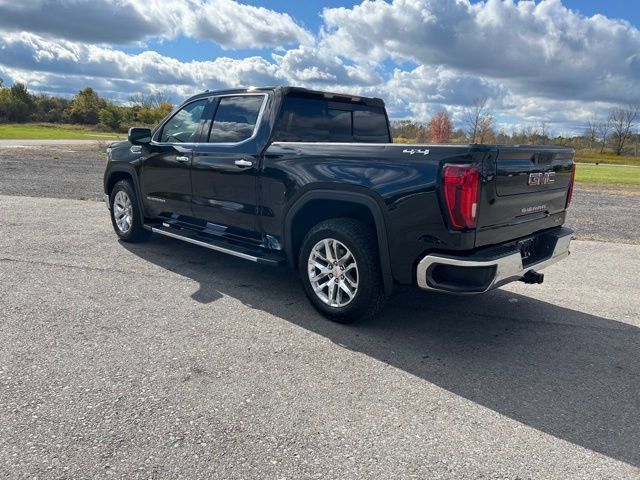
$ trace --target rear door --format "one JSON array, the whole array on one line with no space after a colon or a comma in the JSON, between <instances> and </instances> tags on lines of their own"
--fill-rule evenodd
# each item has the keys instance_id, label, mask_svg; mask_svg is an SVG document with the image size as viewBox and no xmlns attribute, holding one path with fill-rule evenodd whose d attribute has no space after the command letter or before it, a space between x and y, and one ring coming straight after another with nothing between
<instances>
[{"instance_id":1,"label":"rear door","mask_svg":"<svg viewBox=\"0 0 640 480\"><path fill-rule=\"evenodd\" d=\"M190 102L174 114L156 133L153 140L148 147L149 154L143 161L141 172L141 185L146 212L149 216L160 217L192 216L191 203L192 190L190 173L193 149L199 140L203 125L204 113L209 105L210 99L206 98Z\"/></svg>"},{"instance_id":2,"label":"rear door","mask_svg":"<svg viewBox=\"0 0 640 480\"><path fill-rule=\"evenodd\" d=\"M266 93L248 93L246 94L232 94L218 97L214 100L212 122L208 123L209 131L205 133L203 142L196 146L193 152L192 177L193 194L192 207L194 216L205 221L210 232L241 240L258 243L262 240L257 221L259 211L257 197L257 187L260 157L257 139L258 129L268 97Z\"/></svg>"},{"instance_id":3,"label":"rear door","mask_svg":"<svg viewBox=\"0 0 640 480\"><path fill-rule=\"evenodd\" d=\"M476 239L476 246L498 243L528 235L537 231L558 226L564 223L568 191L573 171L573 150L553 147L516 146L512 147L501 147L486 156L484 168L485 172L485 183L481 191L481 198L479 203L478 224Z\"/></svg>"}]
</instances>

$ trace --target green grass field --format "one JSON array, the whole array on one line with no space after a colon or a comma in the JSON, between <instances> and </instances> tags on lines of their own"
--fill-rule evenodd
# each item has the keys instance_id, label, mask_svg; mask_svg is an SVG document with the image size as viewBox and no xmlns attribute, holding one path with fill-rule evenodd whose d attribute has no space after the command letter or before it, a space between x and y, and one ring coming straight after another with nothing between
<instances>
[{"instance_id":1,"label":"green grass field","mask_svg":"<svg viewBox=\"0 0 640 480\"><path fill-rule=\"evenodd\" d=\"M77 139L100 140L109 140L125 138L126 134L120 134L77 125L55 124L0 124L0 139Z\"/></svg>"},{"instance_id":2,"label":"green grass field","mask_svg":"<svg viewBox=\"0 0 640 480\"><path fill-rule=\"evenodd\" d=\"M575 155L575 161L582 163L591 163L589 164L601 163L621 165L640 165L640 157L628 156L619 156L606 152L602 154L596 152L584 151L577 151Z\"/></svg>"},{"instance_id":3,"label":"green grass field","mask_svg":"<svg viewBox=\"0 0 640 480\"><path fill-rule=\"evenodd\" d=\"M640 166L595 165L587 164L578 164L576 168L576 182L587 184L607 184L630 185L640 185Z\"/></svg>"}]
</instances>

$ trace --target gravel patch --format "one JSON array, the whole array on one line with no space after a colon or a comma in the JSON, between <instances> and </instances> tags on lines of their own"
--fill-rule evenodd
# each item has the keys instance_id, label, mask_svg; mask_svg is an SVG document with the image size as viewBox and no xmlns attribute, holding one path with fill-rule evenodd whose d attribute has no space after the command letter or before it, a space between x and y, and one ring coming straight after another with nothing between
<instances>
[{"instance_id":1,"label":"gravel patch","mask_svg":"<svg viewBox=\"0 0 640 480\"><path fill-rule=\"evenodd\" d=\"M0 148L0 194L9 195L75 199L80 200L101 200L103 196L102 178L106 161L105 145L94 142L89 145L64 145Z\"/></svg>"},{"instance_id":2,"label":"gravel patch","mask_svg":"<svg viewBox=\"0 0 640 480\"><path fill-rule=\"evenodd\" d=\"M640 244L640 189L624 188L612 188L608 186L577 185L575 191L573 200L567 215L567 224L576 230L576 238L580 239L633 244Z\"/></svg>"}]
</instances>

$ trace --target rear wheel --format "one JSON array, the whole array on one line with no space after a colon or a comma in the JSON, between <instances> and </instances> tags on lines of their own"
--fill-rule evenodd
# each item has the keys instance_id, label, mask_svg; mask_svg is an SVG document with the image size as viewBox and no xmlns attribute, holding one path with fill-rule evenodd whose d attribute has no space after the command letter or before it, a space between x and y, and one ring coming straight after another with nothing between
<instances>
[{"instance_id":1,"label":"rear wheel","mask_svg":"<svg viewBox=\"0 0 640 480\"><path fill-rule=\"evenodd\" d=\"M152 233L143 228L143 217L139 208L135 191L133 186L129 180L120 180L114 187L110 194L111 218L114 229L116 233L123 241L130 242L140 242L148 239Z\"/></svg>"},{"instance_id":2,"label":"rear wheel","mask_svg":"<svg viewBox=\"0 0 640 480\"><path fill-rule=\"evenodd\" d=\"M299 268L306 294L315 308L331 320L343 323L373 317L384 305L384 296L375 233L363 223L345 218L327 220L313 227L305 237L299 254Z\"/></svg>"}]
</instances>

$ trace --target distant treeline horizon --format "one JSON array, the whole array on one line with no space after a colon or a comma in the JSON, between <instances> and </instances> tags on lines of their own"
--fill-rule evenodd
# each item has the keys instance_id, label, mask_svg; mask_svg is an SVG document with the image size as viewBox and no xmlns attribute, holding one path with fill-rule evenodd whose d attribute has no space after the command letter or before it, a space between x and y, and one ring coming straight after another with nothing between
<instances>
[{"instance_id":1,"label":"distant treeline horizon","mask_svg":"<svg viewBox=\"0 0 640 480\"><path fill-rule=\"evenodd\" d=\"M392 137L398 142L517 144L549 144L567 146L580 150L594 150L604 154L607 149L618 155L627 154L637 155L640 136L637 130L637 122L640 118L640 107L632 105L613 109L607 118L600 120L593 117L586 123L583 134L551 136L547 122L513 128L507 131L503 128L496 128L493 112L488 108L488 98L478 98L464 112L459 126L454 128L451 114L445 110L436 113L429 121L423 122L412 120L391 120ZM21 82L5 87L0 77L0 123L63 123L94 126L121 132L134 125L156 126L173 108L173 103L166 93L138 94L130 96L126 105L117 105L112 101L102 97L91 87L85 87L71 98L31 92Z\"/></svg>"}]
</instances>

